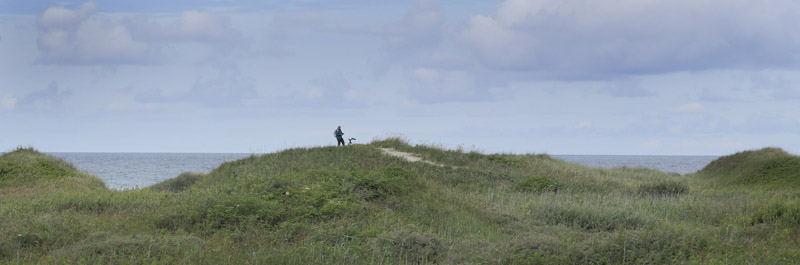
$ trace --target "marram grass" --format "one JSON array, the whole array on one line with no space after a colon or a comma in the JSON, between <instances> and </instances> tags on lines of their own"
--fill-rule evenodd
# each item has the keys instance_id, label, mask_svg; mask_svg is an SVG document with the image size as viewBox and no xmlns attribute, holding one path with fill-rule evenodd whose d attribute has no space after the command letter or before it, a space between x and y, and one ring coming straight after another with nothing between
<instances>
[{"instance_id":1,"label":"marram grass","mask_svg":"<svg viewBox=\"0 0 800 265\"><path fill-rule=\"evenodd\" d=\"M0 155L0 263L41 264L639 264L800 264L800 191L791 169L796 157L771 148L722 158L695 175L677 175L646 169L628 168L608 169L590 168L540 155L485 154L409 144L402 139L392 138L361 145L342 147L297 148L225 163L208 174L188 173L147 188L121 191L107 189L98 178L77 171L71 165L26 147ZM442 166L411 162L383 154L379 147L410 152Z\"/></svg>"}]
</instances>

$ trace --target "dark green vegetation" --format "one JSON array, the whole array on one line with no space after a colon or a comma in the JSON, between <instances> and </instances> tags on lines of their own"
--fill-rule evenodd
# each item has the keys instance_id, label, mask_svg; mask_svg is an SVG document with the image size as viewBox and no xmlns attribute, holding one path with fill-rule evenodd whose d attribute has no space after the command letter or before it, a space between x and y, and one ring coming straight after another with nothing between
<instances>
[{"instance_id":1,"label":"dark green vegetation","mask_svg":"<svg viewBox=\"0 0 800 265\"><path fill-rule=\"evenodd\" d=\"M20 149L0 156L0 263L43 263L58 264L91 263L154 264L169 263L234 264L571 264L681 263L690 264L783 264L800 262L800 192L793 165L797 158L774 148L720 158L695 175L680 175L639 168L598 169L572 164L542 155L490 155L424 146L412 146L400 139L391 138L366 145L292 149L226 163L208 174L187 173L149 188L123 191L109 190L96 178L78 172L68 164L30 149ZM378 147L388 147L417 155L442 166L425 163L412 163L383 153Z\"/></svg>"},{"instance_id":2,"label":"dark green vegetation","mask_svg":"<svg viewBox=\"0 0 800 265\"><path fill-rule=\"evenodd\" d=\"M789 154L778 148L765 148L760 150L740 152L732 155L726 156L712 162L699 172L697 173L711 178L716 178L723 182L739 184L766 186L777 188L797 189L800 185L800 157Z\"/></svg>"},{"instance_id":3,"label":"dark green vegetation","mask_svg":"<svg viewBox=\"0 0 800 265\"><path fill-rule=\"evenodd\" d=\"M156 184L149 187L148 188L155 191L163 191L180 192L186 190L192 186L196 182L206 175L202 173L190 172L185 172L174 178Z\"/></svg>"},{"instance_id":4,"label":"dark green vegetation","mask_svg":"<svg viewBox=\"0 0 800 265\"><path fill-rule=\"evenodd\" d=\"M99 178L79 172L70 164L41 153L32 148L20 148L14 151L0 156L0 198L26 196L39 193L47 193L62 190L80 192L106 189L105 185Z\"/></svg>"}]
</instances>

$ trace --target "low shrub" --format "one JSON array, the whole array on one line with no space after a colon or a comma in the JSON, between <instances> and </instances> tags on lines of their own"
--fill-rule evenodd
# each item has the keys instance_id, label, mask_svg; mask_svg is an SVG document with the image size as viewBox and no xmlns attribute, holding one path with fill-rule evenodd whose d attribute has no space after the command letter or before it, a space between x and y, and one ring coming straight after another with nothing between
<instances>
[{"instance_id":1,"label":"low shrub","mask_svg":"<svg viewBox=\"0 0 800 265\"><path fill-rule=\"evenodd\" d=\"M686 193L688 190L688 186L684 183L676 181L662 181L662 182L651 184L644 184L639 186L638 193L641 195L672 196Z\"/></svg>"},{"instance_id":2,"label":"low shrub","mask_svg":"<svg viewBox=\"0 0 800 265\"><path fill-rule=\"evenodd\" d=\"M407 230L403 229L392 234L383 240L381 246L383 250L392 256L411 263L422 264L433 263L437 263L444 254L445 249L439 238L432 234Z\"/></svg>"},{"instance_id":3,"label":"low shrub","mask_svg":"<svg viewBox=\"0 0 800 265\"><path fill-rule=\"evenodd\" d=\"M800 226L800 199L793 199L789 200L783 199L776 199L758 208L752 215L751 220L751 224L774 223L792 226Z\"/></svg>"},{"instance_id":4,"label":"low shrub","mask_svg":"<svg viewBox=\"0 0 800 265\"><path fill-rule=\"evenodd\" d=\"M136 263L148 264L153 263L180 263L179 261L187 262L191 256L195 256L199 253L202 240L196 237L188 236L161 236L143 235L119 236L104 232L98 232L90 235L84 240L68 248L56 252L54 258L62 262L66 261L77 263L126 263L131 262L131 257L137 257Z\"/></svg>"},{"instance_id":5,"label":"low shrub","mask_svg":"<svg viewBox=\"0 0 800 265\"><path fill-rule=\"evenodd\" d=\"M26 216L21 219L3 223L2 227L0 227L0 257L12 255L12 253L46 251L59 248L83 237L88 233L82 215L72 212L62 212L64 213L43 214L36 216Z\"/></svg>"},{"instance_id":6,"label":"low shrub","mask_svg":"<svg viewBox=\"0 0 800 265\"><path fill-rule=\"evenodd\" d=\"M493 154L491 155L485 155L486 159L490 162L497 163L507 166L519 166L523 164L517 157L513 156L497 154Z\"/></svg>"},{"instance_id":7,"label":"low shrub","mask_svg":"<svg viewBox=\"0 0 800 265\"><path fill-rule=\"evenodd\" d=\"M541 216L547 224L554 225L560 224L570 227L575 227L590 231L614 231L618 229L637 229L646 226L649 221L635 213L618 209L601 209L585 207L579 208L568 208L555 205L544 209L544 211L536 214Z\"/></svg>"},{"instance_id":8,"label":"low shrub","mask_svg":"<svg viewBox=\"0 0 800 265\"><path fill-rule=\"evenodd\" d=\"M80 172L71 164L47 154L41 153L32 148L18 148L17 150L1 155L0 156L0 187L5 186L4 183L14 185L26 185L41 180L50 180L59 179L70 176L91 177Z\"/></svg>"},{"instance_id":9,"label":"low shrub","mask_svg":"<svg viewBox=\"0 0 800 265\"><path fill-rule=\"evenodd\" d=\"M558 192L559 184L555 181L546 176L542 175L537 176L533 176L526 178L519 182L516 188L518 191L529 192Z\"/></svg>"},{"instance_id":10,"label":"low shrub","mask_svg":"<svg viewBox=\"0 0 800 265\"><path fill-rule=\"evenodd\" d=\"M258 222L270 225L274 225L287 218L287 207L276 201L263 200L250 195L231 195L208 208L205 213L205 222L214 228L231 227L237 227L252 222Z\"/></svg>"},{"instance_id":11,"label":"low shrub","mask_svg":"<svg viewBox=\"0 0 800 265\"><path fill-rule=\"evenodd\" d=\"M408 140L404 137L400 136L391 136L384 139L378 140L374 140L369 144L375 146L382 148L391 148L399 150L403 149L407 149L411 147Z\"/></svg>"},{"instance_id":12,"label":"low shrub","mask_svg":"<svg viewBox=\"0 0 800 265\"><path fill-rule=\"evenodd\" d=\"M379 175L375 176L364 174L356 174L355 176L356 180L355 187L357 193L359 193L361 198L368 201L382 199L391 196L399 195L402 196L409 192L411 181L414 176L412 172L399 167L387 167Z\"/></svg>"},{"instance_id":13,"label":"low shrub","mask_svg":"<svg viewBox=\"0 0 800 265\"><path fill-rule=\"evenodd\" d=\"M718 178L728 183L751 185L764 185L782 188L795 188L800 186L800 157L790 154L779 148L765 148L758 150L753 150L740 152L735 154L721 157L713 161L697 173L702 176Z\"/></svg>"},{"instance_id":14,"label":"low shrub","mask_svg":"<svg viewBox=\"0 0 800 265\"><path fill-rule=\"evenodd\" d=\"M559 264L570 263L565 259L571 256L565 255L561 255L565 247L558 239L552 236L544 234L540 234L530 235L526 234L508 242L509 250L503 260L502 264Z\"/></svg>"},{"instance_id":15,"label":"low shrub","mask_svg":"<svg viewBox=\"0 0 800 265\"><path fill-rule=\"evenodd\" d=\"M206 174L201 173L191 172L184 172L178 176L153 185L148 188L155 191L160 191L179 192L184 191L190 188L195 183Z\"/></svg>"},{"instance_id":16,"label":"low shrub","mask_svg":"<svg viewBox=\"0 0 800 265\"><path fill-rule=\"evenodd\" d=\"M581 233L568 236L555 236L551 234L535 233L528 233L522 234L510 240L506 245L502 264L669 264L681 264L689 259L698 252L702 253L710 244L707 233L693 233L667 228L655 230L622 230L603 234L595 233L589 234Z\"/></svg>"}]
</instances>

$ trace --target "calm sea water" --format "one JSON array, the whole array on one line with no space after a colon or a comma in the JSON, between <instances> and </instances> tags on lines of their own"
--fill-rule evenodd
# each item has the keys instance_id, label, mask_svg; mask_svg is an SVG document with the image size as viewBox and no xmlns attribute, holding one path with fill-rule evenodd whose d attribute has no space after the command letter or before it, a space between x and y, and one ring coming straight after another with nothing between
<instances>
[{"instance_id":1,"label":"calm sea water","mask_svg":"<svg viewBox=\"0 0 800 265\"><path fill-rule=\"evenodd\" d=\"M78 169L101 178L109 188L120 189L128 189L149 186L167 179L174 178L185 171L207 173L225 162L236 160L250 156L250 154L208 154L178 153L50 153L54 156L71 163ZM551 155L552 157L592 167L612 168L617 167L642 167L683 174L695 172L701 169L710 162L718 157L714 156L620 156L598 155Z\"/></svg>"},{"instance_id":2,"label":"calm sea water","mask_svg":"<svg viewBox=\"0 0 800 265\"><path fill-rule=\"evenodd\" d=\"M681 174L693 173L700 170L712 161L718 158L718 156L643 156L621 155L550 155L552 157L571 162L593 167L609 168L624 167L636 168L638 167L655 169L666 172L673 172Z\"/></svg>"},{"instance_id":3,"label":"calm sea water","mask_svg":"<svg viewBox=\"0 0 800 265\"><path fill-rule=\"evenodd\" d=\"M228 153L224 154L170 153L50 153L54 156L71 163L80 170L92 174L101 178L109 188L120 189L128 189L149 186L177 176L184 172L198 172L207 173L225 162L236 160L250 156L250 154L234 154Z\"/></svg>"}]
</instances>

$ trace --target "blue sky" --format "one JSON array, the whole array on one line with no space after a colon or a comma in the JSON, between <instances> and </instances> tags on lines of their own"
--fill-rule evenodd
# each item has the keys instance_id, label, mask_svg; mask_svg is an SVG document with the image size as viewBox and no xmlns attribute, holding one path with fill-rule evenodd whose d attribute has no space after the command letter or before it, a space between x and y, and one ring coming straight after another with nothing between
<instances>
[{"instance_id":1,"label":"blue sky","mask_svg":"<svg viewBox=\"0 0 800 265\"><path fill-rule=\"evenodd\" d=\"M720 155L774 145L796 154L800 152L800 16L800 1L709 0L622 0L372 1L362 0L234 1L91 1L85 2L0 0L0 152L22 145L49 152L270 152L292 147L336 144L331 132L340 124L346 135L364 143L380 137L401 135L416 143L491 152L569 154Z\"/></svg>"}]
</instances>

